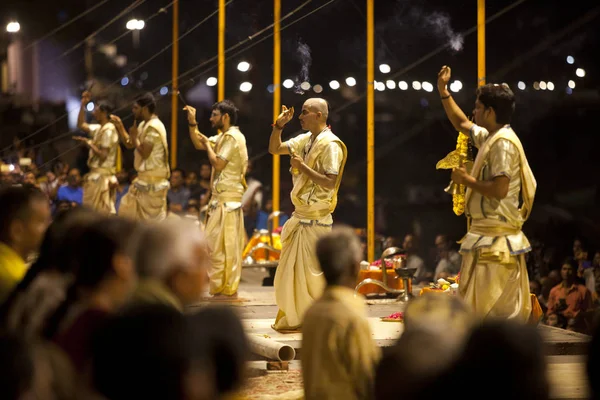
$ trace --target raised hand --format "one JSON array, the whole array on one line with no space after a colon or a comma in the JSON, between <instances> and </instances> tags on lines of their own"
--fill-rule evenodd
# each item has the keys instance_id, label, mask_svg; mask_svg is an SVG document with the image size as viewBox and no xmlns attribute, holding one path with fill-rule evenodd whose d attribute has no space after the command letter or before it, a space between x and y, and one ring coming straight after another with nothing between
<instances>
[{"instance_id":1,"label":"raised hand","mask_svg":"<svg viewBox=\"0 0 600 400\"><path fill-rule=\"evenodd\" d=\"M442 92L441 91L445 90L451 78L451 68L447 66L443 66L439 73L438 74L438 79L437 83L438 91Z\"/></svg>"},{"instance_id":2,"label":"raised hand","mask_svg":"<svg viewBox=\"0 0 600 400\"><path fill-rule=\"evenodd\" d=\"M188 123L193 125L197 124L196 115L196 109L193 107L188 105L183 108L184 111L188 111L187 112Z\"/></svg>"},{"instance_id":3,"label":"raised hand","mask_svg":"<svg viewBox=\"0 0 600 400\"><path fill-rule=\"evenodd\" d=\"M86 90L86 91L83 92L81 98L81 104L84 106L88 104L91 100L92 97L90 92Z\"/></svg>"},{"instance_id":4,"label":"raised hand","mask_svg":"<svg viewBox=\"0 0 600 400\"><path fill-rule=\"evenodd\" d=\"M110 116L110 120L112 121L114 125L119 126L123 126L123 123L121 119L117 115L111 114Z\"/></svg>"},{"instance_id":5,"label":"raised hand","mask_svg":"<svg viewBox=\"0 0 600 400\"><path fill-rule=\"evenodd\" d=\"M286 124L293 118L294 114L294 107L289 108L289 109L284 105L282 105L282 111L278 117L276 121L276 125L281 128Z\"/></svg>"}]
</instances>

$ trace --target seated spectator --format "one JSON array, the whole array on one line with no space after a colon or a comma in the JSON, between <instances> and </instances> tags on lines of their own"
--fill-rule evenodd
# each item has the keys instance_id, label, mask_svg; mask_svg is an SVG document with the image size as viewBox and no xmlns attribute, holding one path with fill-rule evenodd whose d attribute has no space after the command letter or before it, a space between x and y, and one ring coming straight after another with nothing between
<instances>
[{"instance_id":1,"label":"seated spectator","mask_svg":"<svg viewBox=\"0 0 600 400\"><path fill-rule=\"evenodd\" d=\"M567 322L567 326L559 326L565 328L577 323L579 314L591 308L592 304L591 292L582 284L576 282L576 274L578 265L576 261L571 258L567 258L562 264L561 271L562 282L553 288L550 292L549 299L547 305L548 309L546 315L548 317L555 314L559 317L563 317Z\"/></svg>"},{"instance_id":2,"label":"seated spectator","mask_svg":"<svg viewBox=\"0 0 600 400\"><path fill-rule=\"evenodd\" d=\"M273 212L272 205L272 198L267 198L264 204L262 209L257 213L256 226L256 230L268 230L270 226L271 221L268 220L269 215ZM288 214L281 214L278 219L279 219L278 223L278 227L282 227L289 218Z\"/></svg>"},{"instance_id":3,"label":"seated spectator","mask_svg":"<svg viewBox=\"0 0 600 400\"><path fill-rule=\"evenodd\" d=\"M29 259L38 251L47 228L50 222L50 209L47 197L39 190L34 188L14 187L9 187L0 190L0 305L4 302L14 288L23 278L27 272Z\"/></svg>"},{"instance_id":4,"label":"seated spectator","mask_svg":"<svg viewBox=\"0 0 600 400\"><path fill-rule=\"evenodd\" d=\"M462 258L459 253L451 248L451 243L446 235L438 235L435 240L435 244L437 252L437 263L434 275L434 280L451 276L455 276L460 272Z\"/></svg>"},{"instance_id":5,"label":"seated spectator","mask_svg":"<svg viewBox=\"0 0 600 400\"><path fill-rule=\"evenodd\" d=\"M172 171L170 181L170 188L168 191L167 196L169 203L169 211L174 213L181 214L184 212L190 199L190 190L185 185L185 172L181 169L176 169Z\"/></svg>"},{"instance_id":6,"label":"seated spectator","mask_svg":"<svg viewBox=\"0 0 600 400\"><path fill-rule=\"evenodd\" d=\"M82 205L83 197L83 189L81 185L82 181L81 175L79 169L75 168L71 168L67 176L67 184L62 186L58 188L56 199L58 202L62 201L66 201L70 202L72 206L78 206Z\"/></svg>"}]
</instances>

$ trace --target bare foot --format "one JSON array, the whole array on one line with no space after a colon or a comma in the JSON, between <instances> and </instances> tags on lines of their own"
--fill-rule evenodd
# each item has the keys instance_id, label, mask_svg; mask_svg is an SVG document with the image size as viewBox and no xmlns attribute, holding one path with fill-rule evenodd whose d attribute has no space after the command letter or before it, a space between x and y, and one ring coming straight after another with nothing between
<instances>
[{"instance_id":1,"label":"bare foot","mask_svg":"<svg viewBox=\"0 0 600 400\"><path fill-rule=\"evenodd\" d=\"M221 301L234 300L238 298L238 296L237 292L231 295L227 295L220 293L215 294L208 298L207 300L217 301Z\"/></svg>"}]
</instances>

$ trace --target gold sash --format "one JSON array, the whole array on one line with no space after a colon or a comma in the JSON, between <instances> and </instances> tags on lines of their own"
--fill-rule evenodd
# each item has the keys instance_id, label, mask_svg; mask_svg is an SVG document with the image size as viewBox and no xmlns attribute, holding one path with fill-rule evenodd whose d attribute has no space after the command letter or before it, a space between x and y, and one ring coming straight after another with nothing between
<instances>
[{"instance_id":1,"label":"gold sash","mask_svg":"<svg viewBox=\"0 0 600 400\"><path fill-rule=\"evenodd\" d=\"M143 123L142 131L139 138L140 142L142 142L146 135L146 131L148 127L154 128L159 134L160 139L164 149L165 157L166 179L170 178L169 156L167 138L166 129L163 123L156 117L155 117L146 122L140 123L141 126ZM140 168L143 161L142 157L138 150L134 150L134 166L137 172L140 173ZM160 171L164 171L161 167ZM150 172L149 170L144 172Z\"/></svg>"},{"instance_id":2,"label":"gold sash","mask_svg":"<svg viewBox=\"0 0 600 400\"><path fill-rule=\"evenodd\" d=\"M222 132L215 145L214 151L218 154L222 146L223 141L226 135L232 138L236 141L240 152L240 156L243 161L243 166L241 174L241 182L245 191L247 188L247 184L245 178L248 162L248 156L246 142L245 138L237 126L231 126L226 132ZM215 172L215 168L212 168L210 186L212 191Z\"/></svg>"},{"instance_id":3,"label":"gold sash","mask_svg":"<svg viewBox=\"0 0 600 400\"><path fill-rule=\"evenodd\" d=\"M339 144L343 153L343 159L337 177L333 195L328 210L330 214L335 210L337 203L337 195L340 185L347 157L347 149L345 145L331 130L327 128L323 132L319 134L315 142L306 156L305 164L313 170L318 158L330 143L335 142ZM295 183L291 193L292 200L297 210L301 202L298 196L299 191L308 183L311 182L309 178L306 174L300 174Z\"/></svg>"},{"instance_id":4,"label":"gold sash","mask_svg":"<svg viewBox=\"0 0 600 400\"><path fill-rule=\"evenodd\" d=\"M501 139L505 139L511 142L517 149L519 153L521 162L521 196L523 200L523 204L519 210L522 218L522 222L527 220L532 210L537 184L535 178L526 158L524 150L519 139L513 130L505 127L501 129L487 140L481 147L475 160L471 174L474 178L481 179L482 170L488 157L489 152L494 143ZM465 204L468 209L473 189L467 188L465 196Z\"/></svg>"}]
</instances>

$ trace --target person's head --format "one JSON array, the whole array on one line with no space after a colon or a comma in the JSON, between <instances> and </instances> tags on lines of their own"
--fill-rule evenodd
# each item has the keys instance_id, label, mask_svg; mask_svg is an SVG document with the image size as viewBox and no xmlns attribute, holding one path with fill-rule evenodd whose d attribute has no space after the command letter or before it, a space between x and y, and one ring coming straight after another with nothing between
<instances>
[{"instance_id":1,"label":"person's head","mask_svg":"<svg viewBox=\"0 0 600 400\"><path fill-rule=\"evenodd\" d=\"M479 381L480 387L494 387L494 398L510 398L518 394L518 398L527 399L548 399L548 394L549 387L546 372L546 366L543 341L535 326L524 324L509 320L490 320L475 328L468 339L464 351L452 373L456 381L463 381L467 379L474 381ZM482 396L479 388L472 387L465 395L473 398ZM495 370L493 374L488 373L491 369Z\"/></svg>"},{"instance_id":2,"label":"person's head","mask_svg":"<svg viewBox=\"0 0 600 400\"><path fill-rule=\"evenodd\" d=\"M442 296L431 293L426 293L425 295L417 297L410 301L407 306L404 313L404 318L405 332L412 331L417 331L421 332L428 331L450 338L451 334L455 343L461 343L472 327L474 320L472 312L466 304L458 296Z\"/></svg>"},{"instance_id":3,"label":"person's head","mask_svg":"<svg viewBox=\"0 0 600 400\"><path fill-rule=\"evenodd\" d=\"M272 197L269 195L264 196L265 200L263 203L262 207L265 212L271 213L272 211L272 207L273 203L272 202Z\"/></svg>"},{"instance_id":4,"label":"person's head","mask_svg":"<svg viewBox=\"0 0 600 400\"><path fill-rule=\"evenodd\" d=\"M64 163L60 162L62 161L57 161L52 167L52 171L54 176L57 177L59 177L63 175L64 173Z\"/></svg>"},{"instance_id":5,"label":"person's head","mask_svg":"<svg viewBox=\"0 0 600 400\"><path fill-rule=\"evenodd\" d=\"M95 221L84 228L75 243L77 247L73 249L73 257L75 277L75 284L80 289L96 290L102 286L111 288L113 302L117 307L125 302L133 290L137 281L137 272L135 266L135 259L138 248L138 240L141 228L137 222L119 217L108 217Z\"/></svg>"},{"instance_id":6,"label":"person's head","mask_svg":"<svg viewBox=\"0 0 600 400\"><path fill-rule=\"evenodd\" d=\"M180 187L184 184L185 176L186 178L185 173L182 169L178 168L172 171L170 181L171 187L176 189Z\"/></svg>"},{"instance_id":7,"label":"person's head","mask_svg":"<svg viewBox=\"0 0 600 400\"><path fill-rule=\"evenodd\" d=\"M404 316L405 331L395 345L387 351L377 369L375 381L375 399L399 398L408 399L424 398L419 394L429 391L435 381L449 369L460 355L473 322L469 308L458 298L454 296L444 296L432 294L426 294L409 301Z\"/></svg>"},{"instance_id":8,"label":"person's head","mask_svg":"<svg viewBox=\"0 0 600 400\"><path fill-rule=\"evenodd\" d=\"M59 200L56 204L55 213L63 212L73 208L70 201L66 200Z\"/></svg>"},{"instance_id":9,"label":"person's head","mask_svg":"<svg viewBox=\"0 0 600 400\"><path fill-rule=\"evenodd\" d=\"M227 394L239 388L243 382L244 372L251 353L248 341L240 319L231 308L223 307L204 307L198 312L187 316L190 332L192 339L190 352L193 359L193 365L191 373L195 376L199 375L208 379L212 384L212 398L221 398ZM207 388L201 388L197 381L190 392L196 393Z\"/></svg>"},{"instance_id":10,"label":"person's head","mask_svg":"<svg viewBox=\"0 0 600 400\"><path fill-rule=\"evenodd\" d=\"M575 256L580 252L583 250L583 242L582 240L577 238L573 242L573 255Z\"/></svg>"},{"instance_id":11,"label":"person's head","mask_svg":"<svg viewBox=\"0 0 600 400\"><path fill-rule=\"evenodd\" d=\"M135 120L146 120L150 118L155 112L156 104L154 96L149 92L142 95L136 99L133 105L132 112L134 116Z\"/></svg>"},{"instance_id":12,"label":"person's head","mask_svg":"<svg viewBox=\"0 0 600 400\"><path fill-rule=\"evenodd\" d=\"M554 269L550 271L549 272L547 278L556 284L558 284L559 283L561 279L561 275L559 270Z\"/></svg>"},{"instance_id":13,"label":"person's head","mask_svg":"<svg viewBox=\"0 0 600 400\"><path fill-rule=\"evenodd\" d=\"M48 198L38 189L27 187L8 187L0 191L0 241L14 249L21 257L25 259L34 252L38 250L45 232L50 222L51 215Z\"/></svg>"},{"instance_id":14,"label":"person's head","mask_svg":"<svg viewBox=\"0 0 600 400\"><path fill-rule=\"evenodd\" d=\"M81 182L81 174L79 169L77 168L71 168L68 173L67 176L68 185L72 187L76 187L80 186Z\"/></svg>"},{"instance_id":15,"label":"person's head","mask_svg":"<svg viewBox=\"0 0 600 400\"><path fill-rule=\"evenodd\" d=\"M197 205L191 205L189 203L185 211L187 215L198 217L199 215L199 206Z\"/></svg>"},{"instance_id":16,"label":"person's head","mask_svg":"<svg viewBox=\"0 0 600 400\"><path fill-rule=\"evenodd\" d=\"M236 125L238 116L238 111L236 107L232 101L228 100L223 100L213 105L210 120L212 127L219 130L224 130L228 129L228 127Z\"/></svg>"},{"instance_id":17,"label":"person's head","mask_svg":"<svg viewBox=\"0 0 600 400\"><path fill-rule=\"evenodd\" d=\"M533 294L537 295L535 296L540 296L542 291L542 288L541 283L534 279L529 281L530 292Z\"/></svg>"},{"instance_id":18,"label":"person's head","mask_svg":"<svg viewBox=\"0 0 600 400\"><path fill-rule=\"evenodd\" d=\"M57 272L66 277L70 272L70 255L73 250L73 246L83 229L95 221L100 220L100 214L84 207L79 207L65 212L58 212L44 235L37 257L22 279L0 307L0 314L3 318L14 309L18 302L21 294L27 291L29 287L41 274ZM53 302L45 302L44 306L51 304ZM38 310L44 307L40 306Z\"/></svg>"},{"instance_id":19,"label":"person's head","mask_svg":"<svg viewBox=\"0 0 600 400\"><path fill-rule=\"evenodd\" d=\"M196 173L197 172L191 171L187 173L185 180L186 185L189 187L193 185L197 184L198 178L198 177Z\"/></svg>"},{"instance_id":20,"label":"person's head","mask_svg":"<svg viewBox=\"0 0 600 400\"><path fill-rule=\"evenodd\" d=\"M600 268L600 251L596 251L598 252L595 252L592 263L594 267L598 268L599 266Z\"/></svg>"},{"instance_id":21,"label":"person's head","mask_svg":"<svg viewBox=\"0 0 600 400\"><path fill-rule=\"evenodd\" d=\"M105 100L103 100L98 102L92 113L94 118L101 123L106 123L110 118L110 114L114 113L114 108L112 104Z\"/></svg>"},{"instance_id":22,"label":"person's head","mask_svg":"<svg viewBox=\"0 0 600 400\"><path fill-rule=\"evenodd\" d=\"M128 171L124 170L122 170L118 172L117 171L116 175L118 182L121 185L127 184L131 181L129 179L129 175Z\"/></svg>"},{"instance_id":23,"label":"person's head","mask_svg":"<svg viewBox=\"0 0 600 400\"><path fill-rule=\"evenodd\" d=\"M176 219L150 225L144 231L141 238L137 261L139 274L142 279L156 279L164 283L180 301L184 305L191 304L200 300L207 283L207 273L210 263L207 243L203 233L194 222L183 219Z\"/></svg>"},{"instance_id":24,"label":"person's head","mask_svg":"<svg viewBox=\"0 0 600 400\"><path fill-rule=\"evenodd\" d=\"M37 182L35 174L32 172L28 172L24 174L23 183L23 184L27 184L33 186L37 186Z\"/></svg>"},{"instance_id":25,"label":"person's head","mask_svg":"<svg viewBox=\"0 0 600 400\"><path fill-rule=\"evenodd\" d=\"M554 269L554 270L549 271L548 276L541 278L541 285L542 287L541 292L541 296L547 300L549 296L551 289L557 285L561 282L561 275L559 270Z\"/></svg>"},{"instance_id":26,"label":"person's head","mask_svg":"<svg viewBox=\"0 0 600 400\"><path fill-rule=\"evenodd\" d=\"M114 400L143 399L177 399L192 398L185 395L190 365L190 337L184 316L178 311L163 305L154 304L127 308L121 313L109 319L93 336L91 342L92 360L91 365L92 383L97 392L105 398Z\"/></svg>"},{"instance_id":27,"label":"person's head","mask_svg":"<svg viewBox=\"0 0 600 400\"><path fill-rule=\"evenodd\" d=\"M360 268L360 264L362 257L362 251L360 241L353 229L347 226L335 226L332 231L319 239L316 246L316 253L322 270L328 285L353 286Z\"/></svg>"},{"instance_id":28,"label":"person's head","mask_svg":"<svg viewBox=\"0 0 600 400\"><path fill-rule=\"evenodd\" d=\"M57 212L45 233L39 249L39 255L28 272L40 271L56 270L62 273L71 273L69 259L71 253L74 249L74 245L84 230L92 224L102 219L102 215L90 209L83 207L79 207Z\"/></svg>"},{"instance_id":29,"label":"person's head","mask_svg":"<svg viewBox=\"0 0 600 400\"><path fill-rule=\"evenodd\" d=\"M135 263L140 227L137 222L127 219L116 217L104 217L91 223L80 230L79 235L74 241L72 250L63 262L74 278L67 291L65 299L49 319L44 329L43 336L49 340L55 336L65 317L76 303L96 294L102 295L103 301L101 306L107 313L113 313L125 304L134 290L138 277Z\"/></svg>"},{"instance_id":30,"label":"person's head","mask_svg":"<svg viewBox=\"0 0 600 400\"><path fill-rule=\"evenodd\" d=\"M317 133L321 131L325 125L326 125L329 113L329 106L326 100L319 98L310 98L304 102L299 118L302 129L310 131L313 133Z\"/></svg>"},{"instance_id":31,"label":"person's head","mask_svg":"<svg viewBox=\"0 0 600 400\"><path fill-rule=\"evenodd\" d=\"M440 234L436 236L435 241L435 246L438 253L439 254L446 252L450 249L450 242L447 236L443 234Z\"/></svg>"},{"instance_id":32,"label":"person's head","mask_svg":"<svg viewBox=\"0 0 600 400\"><path fill-rule=\"evenodd\" d=\"M414 253L417 251L418 245L416 236L412 234L406 234L402 246L404 250L408 253Z\"/></svg>"},{"instance_id":33,"label":"person's head","mask_svg":"<svg viewBox=\"0 0 600 400\"><path fill-rule=\"evenodd\" d=\"M490 130L494 129L499 125L509 124L515 109L515 98L511 89L505 84L487 84L477 88L476 93L477 98L475 104L475 108L473 112L474 119L476 124Z\"/></svg>"},{"instance_id":34,"label":"person's head","mask_svg":"<svg viewBox=\"0 0 600 400\"><path fill-rule=\"evenodd\" d=\"M211 174L211 167L210 162L206 161L201 164L200 169L200 179L203 180L210 180Z\"/></svg>"},{"instance_id":35,"label":"person's head","mask_svg":"<svg viewBox=\"0 0 600 400\"><path fill-rule=\"evenodd\" d=\"M568 258L563 261L561 268L561 277L564 283L572 283L575 279L578 267L577 263L573 258Z\"/></svg>"}]
</instances>

